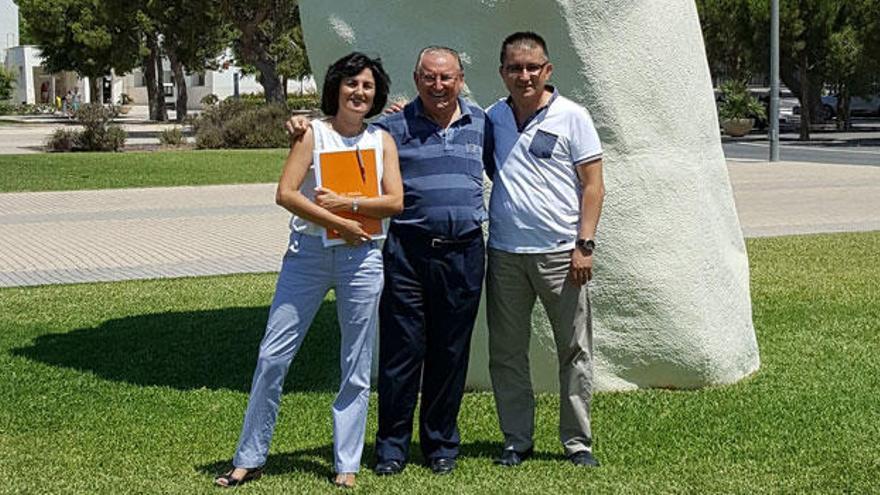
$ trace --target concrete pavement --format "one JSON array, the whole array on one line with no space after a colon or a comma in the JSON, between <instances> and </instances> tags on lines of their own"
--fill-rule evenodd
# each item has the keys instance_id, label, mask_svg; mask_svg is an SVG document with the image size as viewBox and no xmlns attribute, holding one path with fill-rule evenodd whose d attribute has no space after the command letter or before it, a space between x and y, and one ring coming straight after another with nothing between
<instances>
[{"instance_id":1,"label":"concrete pavement","mask_svg":"<svg viewBox=\"0 0 880 495\"><path fill-rule=\"evenodd\" d=\"M730 162L728 166L738 214L744 235L748 237L756 237L820 233L880 230L880 167L871 167L852 165L781 162L771 164L766 162Z\"/></svg>"},{"instance_id":2,"label":"concrete pavement","mask_svg":"<svg viewBox=\"0 0 880 495\"><path fill-rule=\"evenodd\" d=\"M3 116L0 120L0 154L24 154L45 152L45 145L52 133L61 128L80 128L74 121L61 115L48 115ZM129 114L118 117L115 122L121 125L129 135L125 142L128 146L151 145L159 145L158 134L167 128L180 127L177 123L172 121L159 123L148 120L146 106L133 106Z\"/></svg>"},{"instance_id":3,"label":"concrete pavement","mask_svg":"<svg viewBox=\"0 0 880 495\"><path fill-rule=\"evenodd\" d=\"M0 287L273 271L277 270L288 239L288 214L274 203L274 184L0 194ZM867 230L880 230L880 167L787 163L729 162L728 166L744 235L748 237Z\"/></svg>"},{"instance_id":4,"label":"concrete pavement","mask_svg":"<svg viewBox=\"0 0 880 495\"><path fill-rule=\"evenodd\" d=\"M289 215L274 204L274 184L245 185L0 194L0 286L15 286L256 272L277 271L287 240Z\"/></svg>"}]
</instances>

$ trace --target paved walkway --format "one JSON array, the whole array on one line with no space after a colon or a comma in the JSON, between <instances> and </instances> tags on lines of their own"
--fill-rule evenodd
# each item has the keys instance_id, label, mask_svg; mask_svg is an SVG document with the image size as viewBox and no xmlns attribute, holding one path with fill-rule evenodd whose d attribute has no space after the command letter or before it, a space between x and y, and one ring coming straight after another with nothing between
<instances>
[{"instance_id":1,"label":"paved walkway","mask_svg":"<svg viewBox=\"0 0 880 495\"><path fill-rule=\"evenodd\" d=\"M280 267L280 257L286 247L288 214L274 204L274 184L0 194L0 287L272 271ZM744 234L748 237L843 231L880 230L880 167L783 163L778 164L730 162L729 168Z\"/></svg>"},{"instance_id":2,"label":"paved walkway","mask_svg":"<svg viewBox=\"0 0 880 495\"><path fill-rule=\"evenodd\" d=\"M748 237L778 236L783 235L840 232L880 230L880 167L871 167L852 165L783 162L771 164L766 162L727 162L734 191L737 209L744 235Z\"/></svg>"},{"instance_id":3,"label":"paved walkway","mask_svg":"<svg viewBox=\"0 0 880 495\"><path fill-rule=\"evenodd\" d=\"M90 191L0 194L0 286L12 286L223 274L228 273L273 271L279 269L280 255L286 247L288 214L274 204L274 184L134 189Z\"/></svg>"},{"instance_id":4,"label":"paved walkway","mask_svg":"<svg viewBox=\"0 0 880 495\"><path fill-rule=\"evenodd\" d=\"M65 128L79 128L76 122L60 115L51 115L0 116L0 154L24 154L45 152L45 145L48 139L56 129ZM129 114L117 118L115 122L121 125L129 134L125 144L130 146L143 145L155 145L159 143L158 134L167 128L180 127L176 122L171 121L159 123L148 121L147 116L147 110L145 106L134 106Z\"/></svg>"}]
</instances>

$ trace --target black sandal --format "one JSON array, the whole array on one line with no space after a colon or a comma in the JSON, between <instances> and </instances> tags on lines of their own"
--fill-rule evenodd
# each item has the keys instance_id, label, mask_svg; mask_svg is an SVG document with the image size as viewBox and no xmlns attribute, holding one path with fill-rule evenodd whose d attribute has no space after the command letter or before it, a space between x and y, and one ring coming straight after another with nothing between
<instances>
[{"instance_id":1,"label":"black sandal","mask_svg":"<svg viewBox=\"0 0 880 495\"><path fill-rule=\"evenodd\" d=\"M242 478L238 479L232 477L235 467L224 474L217 476L214 480L214 484L219 487L226 488L234 488L251 481L259 479L263 475L263 470L262 466L257 468L250 468L246 470L246 472Z\"/></svg>"}]
</instances>

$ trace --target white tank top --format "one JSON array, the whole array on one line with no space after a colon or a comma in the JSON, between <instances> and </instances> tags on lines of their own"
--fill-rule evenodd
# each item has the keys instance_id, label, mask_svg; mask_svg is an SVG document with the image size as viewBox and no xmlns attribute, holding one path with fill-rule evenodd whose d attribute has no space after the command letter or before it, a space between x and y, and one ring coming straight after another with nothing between
<instances>
[{"instance_id":1,"label":"white tank top","mask_svg":"<svg viewBox=\"0 0 880 495\"><path fill-rule=\"evenodd\" d=\"M351 137L345 137L333 130L327 122L320 120L312 120L311 125L314 137L314 151L354 149L356 147L362 149L375 149L378 167L377 178L381 185L383 171L382 162L383 164L382 129L371 124L359 135ZM309 235L321 236L323 232L323 227L293 214L290 223L290 228L296 232ZM314 201L314 189L317 187L314 168L314 164L312 162L300 188L300 192L310 200Z\"/></svg>"}]
</instances>

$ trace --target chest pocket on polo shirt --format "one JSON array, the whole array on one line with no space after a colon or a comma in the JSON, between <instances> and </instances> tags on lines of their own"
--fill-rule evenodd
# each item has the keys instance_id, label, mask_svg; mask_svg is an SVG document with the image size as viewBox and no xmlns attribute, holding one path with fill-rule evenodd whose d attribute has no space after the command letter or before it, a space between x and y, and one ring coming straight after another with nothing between
<instances>
[{"instance_id":1,"label":"chest pocket on polo shirt","mask_svg":"<svg viewBox=\"0 0 880 495\"><path fill-rule=\"evenodd\" d=\"M530 145L529 152L536 157L544 159L551 157L555 146L558 140L558 136L549 132L539 129L533 138Z\"/></svg>"}]
</instances>

